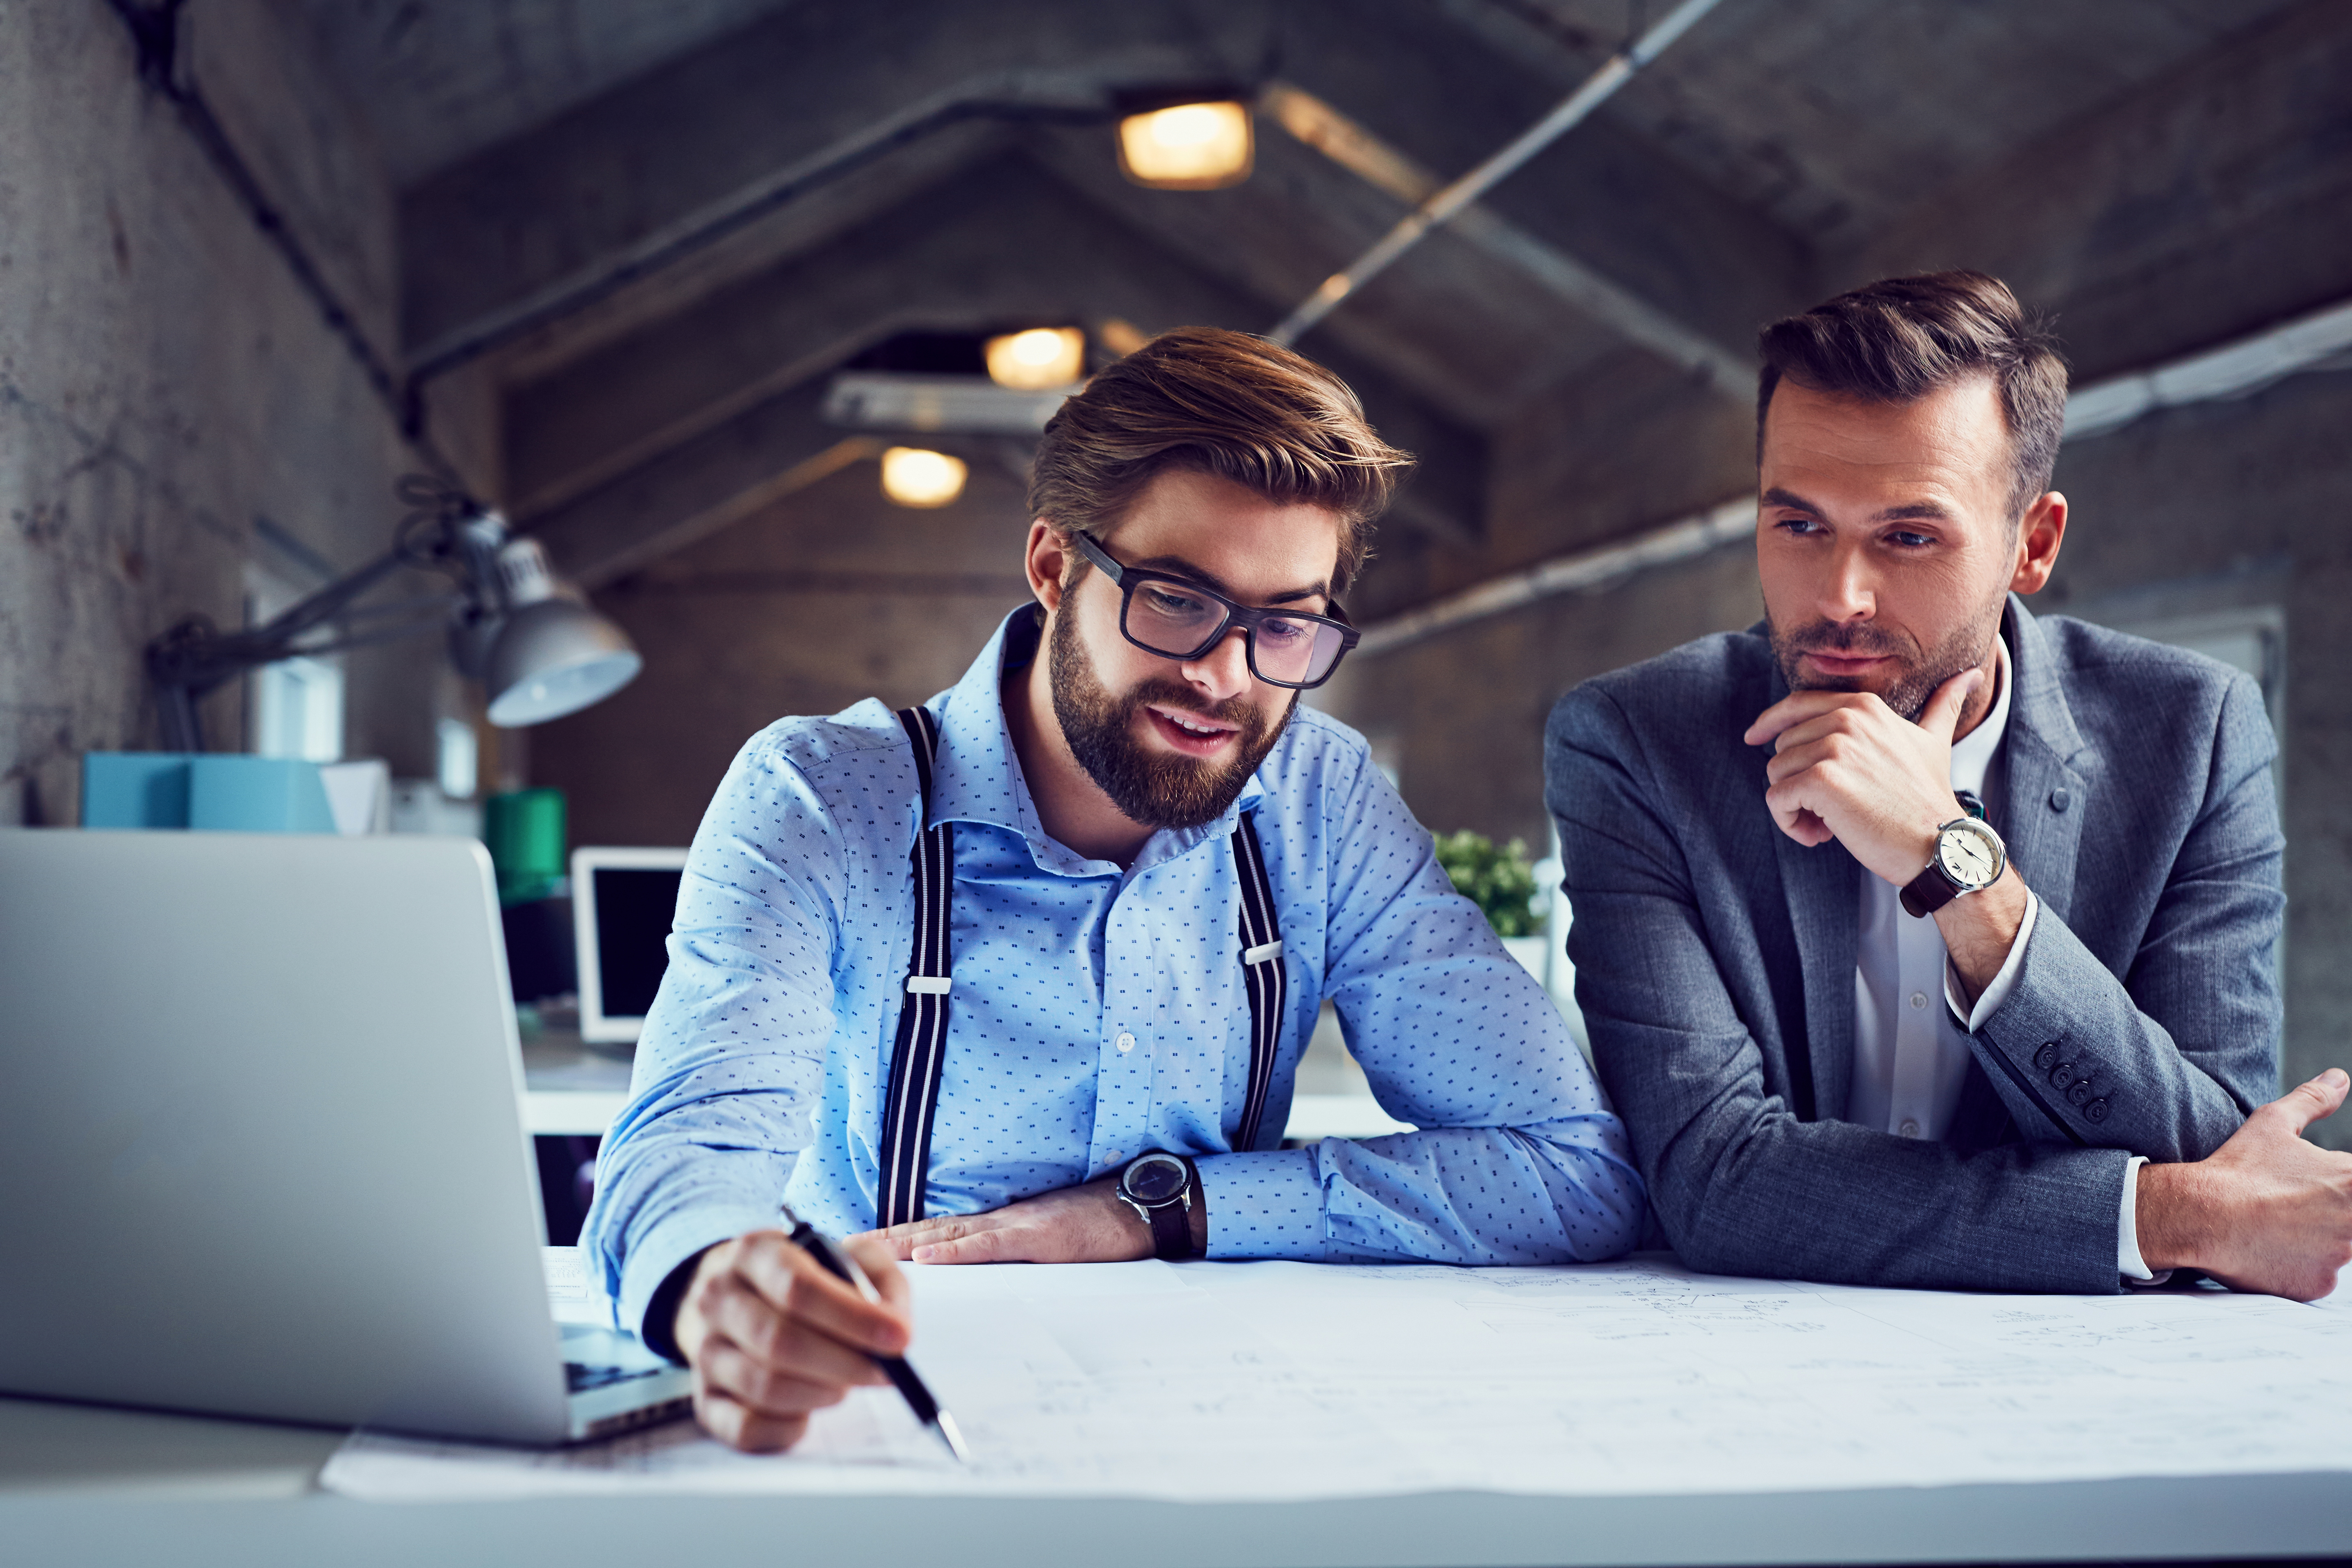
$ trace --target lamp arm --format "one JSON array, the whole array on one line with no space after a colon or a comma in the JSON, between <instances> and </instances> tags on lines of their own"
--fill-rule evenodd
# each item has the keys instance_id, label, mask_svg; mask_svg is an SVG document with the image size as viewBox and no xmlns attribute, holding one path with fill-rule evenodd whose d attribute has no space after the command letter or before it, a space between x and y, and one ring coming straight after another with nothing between
<instances>
[{"instance_id":1,"label":"lamp arm","mask_svg":"<svg viewBox=\"0 0 2352 1568\"><path fill-rule=\"evenodd\" d=\"M331 620L399 569L420 564L414 551L398 547L313 594L259 626L223 635L202 616L188 616L152 640L146 650L146 665L157 696L168 748L197 752L204 748L196 700L247 670L299 655L319 655L405 636L445 618L458 595L425 596L355 612L365 616L399 616L397 624L306 646L299 643L303 635Z\"/></svg>"}]
</instances>

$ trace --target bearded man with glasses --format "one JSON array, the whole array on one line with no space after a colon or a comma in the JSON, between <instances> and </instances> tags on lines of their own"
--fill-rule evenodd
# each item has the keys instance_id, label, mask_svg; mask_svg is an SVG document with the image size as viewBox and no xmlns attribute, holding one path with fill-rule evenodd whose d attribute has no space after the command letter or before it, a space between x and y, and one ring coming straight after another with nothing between
<instances>
[{"instance_id":1,"label":"bearded man with glasses","mask_svg":"<svg viewBox=\"0 0 2352 1568\"><path fill-rule=\"evenodd\" d=\"M1549 999L1437 866L1432 845L1351 731L1299 703L1357 641L1337 597L1365 558L1368 530L1411 459L1380 441L1342 382L1287 350L1227 331L1171 331L1095 377L1049 424L1034 466L1024 567L1035 600L1009 616L957 687L897 716L870 700L827 719L782 719L745 745L690 851L664 981L639 1047L632 1098L606 1142L586 1236L627 1324L696 1371L697 1413L713 1433L742 1448L780 1449L910 1338L904 1281L893 1262L1080 1261L1192 1257L1500 1264L1601 1260L1634 1245L1645 1204L1625 1138ZM1381 1107L1419 1131L1282 1149L1295 1069L1323 1001L1334 1002ZM880 1292L872 1301L829 1276L776 1226L778 1201L849 1242Z\"/></svg>"}]
</instances>

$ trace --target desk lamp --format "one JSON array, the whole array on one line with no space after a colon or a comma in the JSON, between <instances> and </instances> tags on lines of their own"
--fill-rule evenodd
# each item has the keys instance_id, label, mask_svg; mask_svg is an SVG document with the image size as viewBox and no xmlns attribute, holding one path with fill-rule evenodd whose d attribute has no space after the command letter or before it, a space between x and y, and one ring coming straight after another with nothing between
<instances>
[{"instance_id":1,"label":"desk lamp","mask_svg":"<svg viewBox=\"0 0 2352 1568\"><path fill-rule=\"evenodd\" d=\"M201 613L184 618L147 645L145 664L157 696L166 749L187 752L205 749L197 705L202 696L251 668L295 657L333 653L446 626L451 658L461 673L484 683L488 721L504 729L533 725L579 710L612 694L638 674L643 660L625 634L554 576L545 552L535 540L512 536L501 517L463 492L417 475L402 479L397 492L408 508L391 551L257 626L224 633ZM454 580L456 589L356 608L353 602L404 566L438 572Z\"/></svg>"}]
</instances>

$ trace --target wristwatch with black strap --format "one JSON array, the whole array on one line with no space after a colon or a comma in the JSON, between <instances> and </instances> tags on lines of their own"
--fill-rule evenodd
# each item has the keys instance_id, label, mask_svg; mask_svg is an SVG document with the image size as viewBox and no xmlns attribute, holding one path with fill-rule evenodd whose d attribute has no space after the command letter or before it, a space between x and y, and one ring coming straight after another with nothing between
<instances>
[{"instance_id":1,"label":"wristwatch with black strap","mask_svg":"<svg viewBox=\"0 0 2352 1568\"><path fill-rule=\"evenodd\" d=\"M1116 1194L1151 1228L1156 1256L1161 1259L1179 1260L1195 1257L1190 1219L1197 1177L1192 1160L1161 1151L1152 1151L1130 1162L1122 1172Z\"/></svg>"},{"instance_id":2,"label":"wristwatch with black strap","mask_svg":"<svg viewBox=\"0 0 2352 1568\"><path fill-rule=\"evenodd\" d=\"M1956 897L1980 891L1999 879L2007 864L2005 843L1989 823L1976 816L1964 816L1941 825L1927 865L1901 892L1900 900L1905 910L1914 917L1928 916Z\"/></svg>"}]
</instances>

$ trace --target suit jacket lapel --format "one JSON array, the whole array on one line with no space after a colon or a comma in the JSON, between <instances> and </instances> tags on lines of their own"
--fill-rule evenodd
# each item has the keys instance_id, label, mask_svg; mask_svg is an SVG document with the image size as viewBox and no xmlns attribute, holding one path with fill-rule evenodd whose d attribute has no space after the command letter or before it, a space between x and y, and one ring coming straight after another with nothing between
<instances>
[{"instance_id":1,"label":"suit jacket lapel","mask_svg":"<svg viewBox=\"0 0 2352 1568\"><path fill-rule=\"evenodd\" d=\"M2086 821L2088 780L2078 764L2084 744L2072 717L2049 643L2021 601L2012 595L2007 613L2015 693L2006 738L2006 798L2000 821L1995 821L2020 874L2049 911L2063 921L2069 920L2082 825Z\"/></svg>"},{"instance_id":2,"label":"suit jacket lapel","mask_svg":"<svg viewBox=\"0 0 2352 1568\"><path fill-rule=\"evenodd\" d=\"M1802 846L1781 831L1761 801L1770 748L1749 748L1753 778L1752 812L1779 871L1801 966L1804 1008L1801 1032L1786 1038L1794 1111L1801 1121L1843 1120L1848 1104L1853 1067L1859 910L1858 864L1843 845L1833 842L1815 847ZM1775 669L1764 708L1788 696L1788 689Z\"/></svg>"},{"instance_id":3,"label":"suit jacket lapel","mask_svg":"<svg viewBox=\"0 0 2352 1568\"><path fill-rule=\"evenodd\" d=\"M1857 864L1843 846L1834 842L1809 849L1773 826L1776 850L1801 967L1805 1009L1804 1047L1809 1059L1812 1104L1794 1107L1801 1120L1843 1120L1847 1107L1853 1066L1859 910ZM1792 1076L1800 1068L1791 1060Z\"/></svg>"}]
</instances>

